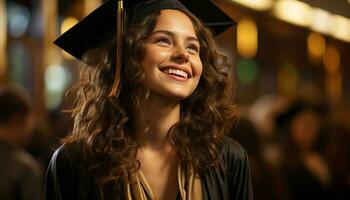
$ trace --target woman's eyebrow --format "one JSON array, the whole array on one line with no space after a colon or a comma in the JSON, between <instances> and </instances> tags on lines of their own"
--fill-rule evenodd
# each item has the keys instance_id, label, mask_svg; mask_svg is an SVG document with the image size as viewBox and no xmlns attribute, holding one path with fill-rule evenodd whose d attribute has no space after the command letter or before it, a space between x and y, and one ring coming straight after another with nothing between
<instances>
[{"instance_id":1,"label":"woman's eyebrow","mask_svg":"<svg viewBox=\"0 0 350 200\"><path fill-rule=\"evenodd\" d=\"M171 36L169 37L174 37L175 35L176 34L172 32L167 30L157 30L153 32L152 31L151 35L158 34L158 33L162 33ZM186 40L189 40L199 42L197 38L198 37L192 36L187 36Z\"/></svg>"}]
</instances>

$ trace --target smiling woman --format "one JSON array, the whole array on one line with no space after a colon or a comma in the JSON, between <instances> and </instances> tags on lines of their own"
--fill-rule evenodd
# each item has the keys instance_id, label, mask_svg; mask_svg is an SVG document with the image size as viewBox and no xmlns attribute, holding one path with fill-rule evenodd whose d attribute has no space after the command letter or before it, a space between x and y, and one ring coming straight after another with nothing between
<instances>
[{"instance_id":1,"label":"smiling woman","mask_svg":"<svg viewBox=\"0 0 350 200\"><path fill-rule=\"evenodd\" d=\"M47 199L136 199L140 200L167 199L195 200L202 199L252 199L252 192L248 159L244 150L238 143L225 137L225 133L236 117L234 106L225 95L226 79L225 69L229 67L226 57L217 50L212 34L194 14L198 15L206 23L211 24L215 35L233 25L233 21L209 1L197 0L188 1L168 0L126 1L124 7L127 13L127 21L120 20L124 15L119 1L119 11L115 10L118 1L109 0L54 42L68 52L84 62L79 83L74 89L76 97L72 115L75 121L73 133L64 140L62 145L53 156L47 173L46 194ZM114 26L117 13L119 26L116 31ZM209 17L208 10L213 14ZM123 27L124 22L128 23Z\"/></svg>"},{"instance_id":2,"label":"smiling woman","mask_svg":"<svg viewBox=\"0 0 350 200\"><path fill-rule=\"evenodd\" d=\"M197 87L202 71L202 63L199 55L200 45L190 18L182 12L175 10L162 10L153 31L150 36L146 39L145 52L144 58L141 62L141 66L145 74L145 78L142 83L150 90L151 94L156 93L168 98L174 99L175 101L182 100L190 96Z\"/></svg>"}]
</instances>

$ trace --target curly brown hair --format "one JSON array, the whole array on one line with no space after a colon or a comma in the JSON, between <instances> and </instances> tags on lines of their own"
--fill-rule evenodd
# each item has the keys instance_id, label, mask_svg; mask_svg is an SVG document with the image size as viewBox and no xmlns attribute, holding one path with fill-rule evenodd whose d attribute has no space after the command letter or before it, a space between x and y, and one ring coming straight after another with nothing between
<instances>
[{"instance_id":1,"label":"curly brown hair","mask_svg":"<svg viewBox=\"0 0 350 200\"><path fill-rule=\"evenodd\" d=\"M84 57L83 62L85 66L81 67L80 82L72 90L76 95L72 116L74 120L73 134L66 138L64 142L76 142L82 146L89 174L93 176L99 187L103 189L111 185L116 185L127 180L128 173L136 170L141 166L135 157L139 146L133 127L134 121L132 113L141 114L139 110L140 106L147 98L149 91L143 86L141 82L145 76L139 64L145 55L145 41L153 30L161 11L148 16L138 23L129 25L125 37L123 66L120 79L121 88L115 98L107 97L114 79L114 46L115 38L106 39L106 43L93 50L89 51ZM218 166L218 146L228 129L236 117L236 109L225 90L228 85L226 72L229 68L228 58L218 51L211 32L191 13L184 10L183 12L191 19L200 43L200 55L203 65L203 71L198 86L192 95L180 102L181 113L179 122L173 125L169 131L172 144L176 150L179 161L183 165L191 165L196 174L201 175L207 168Z\"/></svg>"}]
</instances>

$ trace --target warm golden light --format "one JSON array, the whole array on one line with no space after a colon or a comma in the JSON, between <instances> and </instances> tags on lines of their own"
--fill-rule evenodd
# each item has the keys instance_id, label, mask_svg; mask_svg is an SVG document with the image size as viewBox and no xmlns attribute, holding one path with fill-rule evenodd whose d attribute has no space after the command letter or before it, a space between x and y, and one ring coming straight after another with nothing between
<instances>
[{"instance_id":1,"label":"warm golden light","mask_svg":"<svg viewBox=\"0 0 350 200\"><path fill-rule=\"evenodd\" d=\"M342 86L342 74L340 68L340 56L338 51L336 47L332 46L327 46L326 49L323 60L325 69L326 70L325 85L326 93L329 97L330 100L332 104L336 104L337 103L341 100L342 96L343 89Z\"/></svg>"},{"instance_id":2,"label":"warm golden light","mask_svg":"<svg viewBox=\"0 0 350 200\"><path fill-rule=\"evenodd\" d=\"M77 23L78 23L78 19L77 19L73 17L68 17L64 19L61 25L60 31L61 29L61 34L65 32L72 27Z\"/></svg>"},{"instance_id":3,"label":"warm golden light","mask_svg":"<svg viewBox=\"0 0 350 200\"><path fill-rule=\"evenodd\" d=\"M57 31L58 26L57 21L58 17L57 16L57 1L55 0L44 0L46 1L42 1L43 25L44 29L43 34L43 63L42 61L43 67L43 71L45 71L48 66L52 63L60 62L59 61L59 57L57 48L53 46L52 41L54 41L57 37L58 29Z\"/></svg>"},{"instance_id":4,"label":"warm golden light","mask_svg":"<svg viewBox=\"0 0 350 200\"><path fill-rule=\"evenodd\" d=\"M332 22L330 32L332 36L338 39L350 42L350 21L348 18L338 15L334 15L332 18Z\"/></svg>"},{"instance_id":5,"label":"warm golden light","mask_svg":"<svg viewBox=\"0 0 350 200\"><path fill-rule=\"evenodd\" d=\"M6 12L6 1L4 0L0 0L0 82L3 82L5 78L5 76L7 65L6 60L7 56L6 54L7 32L7 26L6 19L7 21Z\"/></svg>"},{"instance_id":6,"label":"warm golden light","mask_svg":"<svg viewBox=\"0 0 350 200\"><path fill-rule=\"evenodd\" d=\"M317 8L314 8L313 11L314 15L314 19L310 27L312 30L325 34L329 34L331 30L330 31L332 24L332 14L325 10Z\"/></svg>"},{"instance_id":7,"label":"warm golden light","mask_svg":"<svg viewBox=\"0 0 350 200\"><path fill-rule=\"evenodd\" d=\"M249 19L243 19L238 22L237 29L237 48L240 55L245 58L251 58L255 56L257 51L258 45L258 31L255 22Z\"/></svg>"},{"instance_id":8,"label":"warm golden light","mask_svg":"<svg viewBox=\"0 0 350 200\"><path fill-rule=\"evenodd\" d=\"M342 83L342 74L339 72L333 74L329 74L327 79L326 86L326 92L328 95L332 104L335 104L341 101L342 97L343 90Z\"/></svg>"},{"instance_id":9,"label":"warm golden light","mask_svg":"<svg viewBox=\"0 0 350 200\"><path fill-rule=\"evenodd\" d=\"M325 47L326 45L325 40L323 36L317 33L316 33L313 32L308 35L307 42L308 51L312 57L317 59L321 59L325 51Z\"/></svg>"},{"instance_id":10,"label":"warm golden light","mask_svg":"<svg viewBox=\"0 0 350 200\"><path fill-rule=\"evenodd\" d=\"M61 50L63 58L70 60L73 60L74 58L72 55L62 50L62 52Z\"/></svg>"},{"instance_id":11,"label":"warm golden light","mask_svg":"<svg viewBox=\"0 0 350 200\"><path fill-rule=\"evenodd\" d=\"M230 0L232 1L240 4L246 7L248 7L257 10L264 11L262 10L267 10L271 8L273 4L273 1L271 0Z\"/></svg>"},{"instance_id":12,"label":"warm golden light","mask_svg":"<svg viewBox=\"0 0 350 200\"><path fill-rule=\"evenodd\" d=\"M323 60L324 66L327 72L330 73L335 73L339 70L340 64L340 56L338 51L336 47L332 46L327 46L324 55Z\"/></svg>"},{"instance_id":13,"label":"warm golden light","mask_svg":"<svg viewBox=\"0 0 350 200\"><path fill-rule=\"evenodd\" d=\"M85 0L84 3L84 13L88 14L89 13L96 8L102 3L102 0Z\"/></svg>"},{"instance_id":14,"label":"warm golden light","mask_svg":"<svg viewBox=\"0 0 350 200\"><path fill-rule=\"evenodd\" d=\"M296 25L302 26L306 26L310 25L313 19L313 11L311 7L307 4L300 1L292 0L281 0L276 2L275 6L273 11L277 18Z\"/></svg>"},{"instance_id":15,"label":"warm golden light","mask_svg":"<svg viewBox=\"0 0 350 200\"><path fill-rule=\"evenodd\" d=\"M65 32L75 25L77 22L78 24L78 19L77 19L73 17L68 17L64 19L62 23L60 28L61 32L61 34ZM73 59L74 57L62 50L63 51L61 51L64 58L69 59Z\"/></svg>"}]
</instances>

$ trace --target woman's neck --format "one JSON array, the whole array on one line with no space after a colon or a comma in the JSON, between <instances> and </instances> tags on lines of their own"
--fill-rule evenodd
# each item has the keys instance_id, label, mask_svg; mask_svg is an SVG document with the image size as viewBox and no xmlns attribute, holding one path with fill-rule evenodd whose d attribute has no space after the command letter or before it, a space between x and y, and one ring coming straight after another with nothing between
<instances>
[{"instance_id":1,"label":"woman's neck","mask_svg":"<svg viewBox=\"0 0 350 200\"><path fill-rule=\"evenodd\" d=\"M146 102L141 106L140 111L144 118L148 124L142 119L136 116L136 130L138 135L140 139L141 146L144 148L149 148L154 150L167 149L171 149L171 145L168 133L169 129L176 123L179 121L180 115L180 105L179 101L170 100L154 95L150 95Z\"/></svg>"}]
</instances>

